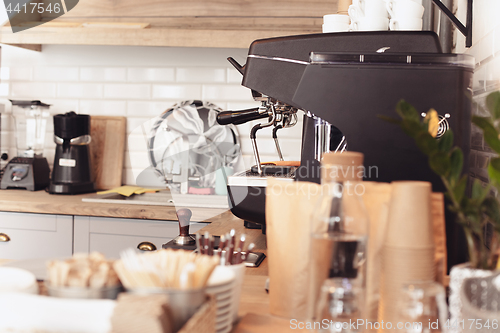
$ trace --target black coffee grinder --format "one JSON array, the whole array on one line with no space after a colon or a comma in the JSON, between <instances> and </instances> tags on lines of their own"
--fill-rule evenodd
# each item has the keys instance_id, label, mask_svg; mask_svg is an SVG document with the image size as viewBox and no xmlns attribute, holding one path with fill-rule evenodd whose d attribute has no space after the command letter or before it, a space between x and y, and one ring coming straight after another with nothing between
<instances>
[{"instance_id":1,"label":"black coffee grinder","mask_svg":"<svg viewBox=\"0 0 500 333\"><path fill-rule=\"evenodd\" d=\"M53 194L76 194L92 192L95 190L90 162L90 156L89 145L91 141L90 130L90 115L78 115L74 112L65 113L54 116L54 140L57 145L51 181L49 187L49 192Z\"/></svg>"}]
</instances>

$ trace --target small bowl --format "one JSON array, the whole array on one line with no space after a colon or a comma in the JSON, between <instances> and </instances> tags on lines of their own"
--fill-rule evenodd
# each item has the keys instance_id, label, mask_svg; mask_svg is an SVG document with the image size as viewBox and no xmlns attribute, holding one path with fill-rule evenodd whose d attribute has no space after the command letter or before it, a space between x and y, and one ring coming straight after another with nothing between
<instances>
[{"instance_id":1,"label":"small bowl","mask_svg":"<svg viewBox=\"0 0 500 333\"><path fill-rule=\"evenodd\" d=\"M127 289L128 293L141 295L156 294L163 294L168 295L171 313L171 317L173 320L174 332L178 331L197 311L206 300L206 288L184 290L178 289L154 288L135 288L133 289Z\"/></svg>"},{"instance_id":2,"label":"small bowl","mask_svg":"<svg viewBox=\"0 0 500 333\"><path fill-rule=\"evenodd\" d=\"M54 287L50 285L46 280L45 282L44 282L47 289L48 295L50 296L62 298L87 299L116 299L119 293L123 291L122 285L115 285L117 286L99 288L67 287Z\"/></svg>"},{"instance_id":3,"label":"small bowl","mask_svg":"<svg viewBox=\"0 0 500 333\"><path fill-rule=\"evenodd\" d=\"M38 294L38 286L35 275L28 271L23 269L12 267L0 267L0 292L19 292L33 294Z\"/></svg>"}]
</instances>

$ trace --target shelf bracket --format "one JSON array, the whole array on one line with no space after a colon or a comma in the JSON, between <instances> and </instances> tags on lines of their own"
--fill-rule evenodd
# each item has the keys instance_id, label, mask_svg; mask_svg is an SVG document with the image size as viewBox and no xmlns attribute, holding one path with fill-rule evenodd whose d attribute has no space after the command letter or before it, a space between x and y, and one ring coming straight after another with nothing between
<instances>
[{"instance_id":1,"label":"shelf bracket","mask_svg":"<svg viewBox=\"0 0 500 333\"><path fill-rule=\"evenodd\" d=\"M456 17L447 7L447 6L442 3L441 0L432 0L439 8L452 22L455 26L466 38L466 47L469 48L472 46L472 20L473 4L473 0L467 0L467 8L466 25L464 26Z\"/></svg>"},{"instance_id":2,"label":"shelf bracket","mask_svg":"<svg viewBox=\"0 0 500 333\"><path fill-rule=\"evenodd\" d=\"M20 44L10 43L6 43L4 44L9 45L26 49L33 51L41 52L42 50L42 45L40 44Z\"/></svg>"}]
</instances>

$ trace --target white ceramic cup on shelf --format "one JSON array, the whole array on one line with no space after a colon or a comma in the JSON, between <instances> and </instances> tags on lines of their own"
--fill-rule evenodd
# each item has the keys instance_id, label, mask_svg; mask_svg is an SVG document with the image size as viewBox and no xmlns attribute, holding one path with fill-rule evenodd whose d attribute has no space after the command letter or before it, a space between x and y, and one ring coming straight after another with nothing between
<instances>
[{"instance_id":1,"label":"white ceramic cup on shelf","mask_svg":"<svg viewBox=\"0 0 500 333\"><path fill-rule=\"evenodd\" d=\"M349 30L349 24L339 23L332 23L326 24L326 23L322 25L322 32L325 33L344 32L350 31Z\"/></svg>"},{"instance_id":2,"label":"white ceramic cup on shelf","mask_svg":"<svg viewBox=\"0 0 500 333\"><path fill-rule=\"evenodd\" d=\"M323 16L323 24L333 24L333 23L337 24L344 23L349 24L349 17L348 15L338 14L329 14Z\"/></svg>"},{"instance_id":3,"label":"white ceramic cup on shelf","mask_svg":"<svg viewBox=\"0 0 500 333\"><path fill-rule=\"evenodd\" d=\"M354 31L379 31L388 30L389 23L389 19L386 17L363 17L358 21L354 21L351 25L351 30Z\"/></svg>"},{"instance_id":4,"label":"white ceramic cup on shelf","mask_svg":"<svg viewBox=\"0 0 500 333\"><path fill-rule=\"evenodd\" d=\"M355 5L350 5L348 9L348 13L350 18L352 22L358 21L365 16L363 10L359 7Z\"/></svg>"},{"instance_id":5,"label":"white ceramic cup on shelf","mask_svg":"<svg viewBox=\"0 0 500 333\"><path fill-rule=\"evenodd\" d=\"M407 30L418 31L422 30L422 19L418 18L411 18L405 17L407 18L397 19L391 19L389 24L390 30Z\"/></svg>"},{"instance_id":6,"label":"white ceramic cup on shelf","mask_svg":"<svg viewBox=\"0 0 500 333\"><path fill-rule=\"evenodd\" d=\"M350 19L348 15L338 14L330 14L328 15L324 15L322 29L323 33L340 32L345 32L349 30L349 25Z\"/></svg>"},{"instance_id":7,"label":"white ceramic cup on shelf","mask_svg":"<svg viewBox=\"0 0 500 333\"><path fill-rule=\"evenodd\" d=\"M386 0L354 0L352 7L357 11L358 17L363 16L368 17L366 16L370 16L379 17L388 16L386 5Z\"/></svg>"},{"instance_id":8,"label":"white ceramic cup on shelf","mask_svg":"<svg viewBox=\"0 0 500 333\"><path fill-rule=\"evenodd\" d=\"M349 15L337 14L331 14L327 15L323 15L323 31L324 33L329 32L340 32L349 31Z\"/></svg>"},{"instance_id":9,"label":"white ceramic cup on shelf","mask_svg":"<svg viewBox=\"0 0 500 333\"><path fill-rule=\"evenodd\" d=\"M386 4L386 8L391 18L393 19L395 18L401 20L409 18L417 18L421 19L423 15L424 11L424 7L420 4L419 4L412 0L388 0Z\"/></svg>"}]
</instances>

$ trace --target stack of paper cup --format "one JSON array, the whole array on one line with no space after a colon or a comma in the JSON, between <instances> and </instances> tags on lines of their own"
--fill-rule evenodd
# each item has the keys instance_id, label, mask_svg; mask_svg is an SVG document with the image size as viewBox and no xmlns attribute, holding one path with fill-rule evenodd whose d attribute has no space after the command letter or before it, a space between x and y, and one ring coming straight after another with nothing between
<instances>
[{"instance_id":1,"label":"stack of paper cup","mask_svg":"<svg viewBox=\"0 0 500 333\"><path fill-rule=\"evenodd\" d=\"M422 19L424 11L424 8L420 1L414 0L387 0L387 9L390 16L390 30L422 30Z\"/></svg>"},{"instance_id":2,"label":"stack of paper cup","mask_svg":"<svg viewBox=\"0 0 500 333\"><path fill-rule=\"evenodd\" d=\"M381 301L379 307L379 321L392 322L395 326L398 316L398 302L403 284L414 282L434 280L435 274L433 230L431 212L431 184L427 182L400 181L391 183L392 192L389 210L386 239L382 251L382 274L380 287Z\"/></svg>"},{"instance_id":3,"label":"stack of paper cup","mask_svg":"<svg viewBox=\"0 0 500 333\"><path fill-rule=\"evenodd\" d=\"M338 14L331 14L327 15L323 15L323 23L322 30L323 28L323 33L336 32L345 32L349 30L349 26L350 20L348 15Z\"/></svg>"}]
</instances>

